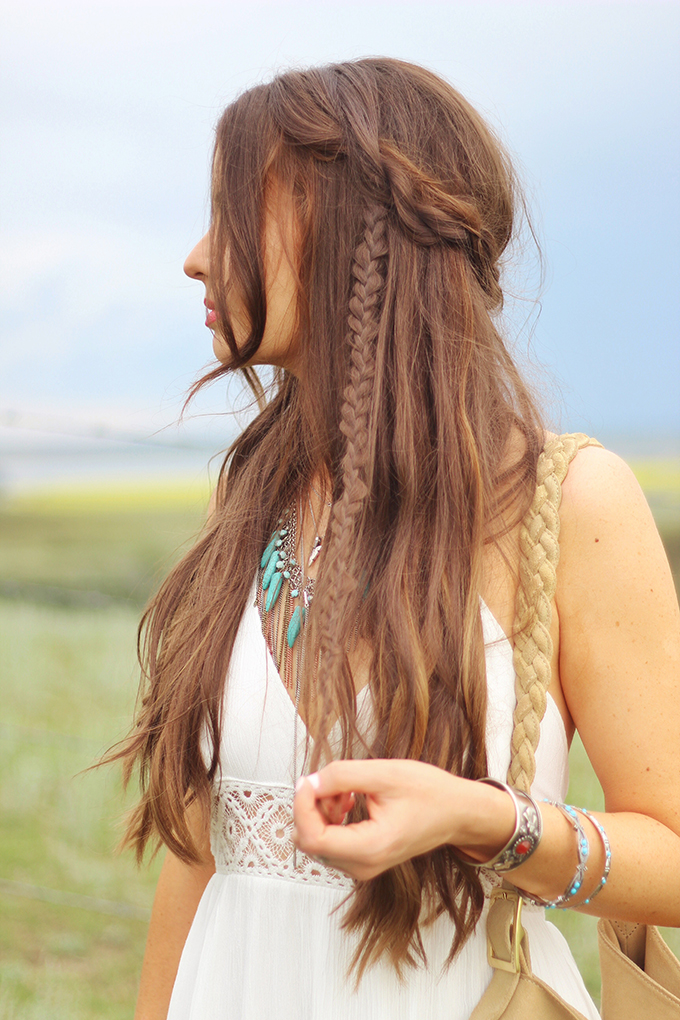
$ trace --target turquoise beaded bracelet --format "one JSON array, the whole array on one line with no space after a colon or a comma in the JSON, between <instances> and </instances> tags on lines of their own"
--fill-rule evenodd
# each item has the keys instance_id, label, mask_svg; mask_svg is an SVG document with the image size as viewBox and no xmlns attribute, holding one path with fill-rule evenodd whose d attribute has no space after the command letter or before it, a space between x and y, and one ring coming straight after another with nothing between
<instances>
[{"instance_id":1,"label":"turquoise beaded bracelet","mask_svg":"<svg viewBox=\"0 0 680 1020\"><path fill-rule=\"evenodd\" d=\"M606 883L610 872L612 855L610 842L604 829L600 823L586 808L572 808L589 819L597 831L602 841L605 854L605 861L603 873L599 883L593 892L578 906L584 906L590 903L593 898L599 893Z\"/></svg>"},{"instance_id":2,"label":"turquoise beaded bracelet","mask_svg":"<svg viewBox=\"0 0 680 1020\"><path fill-rule=\"evenodd\" d=\"M573 827L577 836L577 845L578 863L574 877L563 894L551 901L545 901L527 894L520 890L524 899L533 905L551 909L565 906L576 895L582 886L587 868L587 862L589 855L589 843L584 829L574 808L570 806L546 799L544 802L556 807L562 812Z\"/></svg>"}]
</instances>

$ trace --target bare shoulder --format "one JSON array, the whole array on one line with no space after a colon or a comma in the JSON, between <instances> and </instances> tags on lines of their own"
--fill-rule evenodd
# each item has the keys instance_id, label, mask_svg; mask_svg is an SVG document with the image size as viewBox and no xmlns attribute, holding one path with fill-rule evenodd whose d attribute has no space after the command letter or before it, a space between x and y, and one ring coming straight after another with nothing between
<instances>
[{"instance_id":1,"label":"bare shoulder","mask_svg":"<svg viewBox=\"0 0 680 1020\"><path fill-rule=\"evenodd\" d=\"M597 595L600 612L611 601L619 604L625 591L635 598L653 596L654 612L671 612L677 607L670 570L660 537L645 497L632 471L620 457L605 449L590 446L579 452L572 463L562 487L559 582L558 596L564 610L566 606L577 613L586 588ZM593 599L587 597L583 608Z\"/></svg>"},{"instance_id":2,"label":"bare shoulder","mask_svg":"<svg viewBox=\"0 0 680 1020\"><path fill-rule=\"evenodd\" d=\"M613 584L620 582L631 592L648 585L652 595L664 592L666 604L675 604L671 574L663 546L650 509L639 484L630 468L619 456L603 448L589 447L579 452L571 464L562 488L560 547L561 551L560 568L563 600L571 592L580 598L583 587L594 584L601 598Z\"/></svg>"},{"instance_id":3,"label":"bare shoulder","mask_svg":"<svg viewBox=\"0 0 680 1020\"><path fill-rule=\"evenodd\" d=\"M568 526L594 518L612 520L619 514L626 518L630 512L640 513L648 520L652 520L645 497L631 469L621 457L604 448L592 446L582 449L573 460L562 486L562 501L560 511L562 524Z\"/></svg>"},{"instance_id":4,"label":"bare shoulder","mask_svg":"<svg viewBox=\"0 0 680 1020\"><path fill-rule=\"evenodd\" d=\"M667 557L646 500L632 472L618 456L600 448L585 448L573 460L563 487L556 601L559 619L559 653L560 679L566 702L603 786L610 810L642 810L659 818L668 811L677 827L680 810L679 793L674 778L677 767L677 734L680 730L680 613ZM659 791L667 798L667 809L660 806ZM649 772L652 758L658 766Z\"/></svg>"}]
</instances>

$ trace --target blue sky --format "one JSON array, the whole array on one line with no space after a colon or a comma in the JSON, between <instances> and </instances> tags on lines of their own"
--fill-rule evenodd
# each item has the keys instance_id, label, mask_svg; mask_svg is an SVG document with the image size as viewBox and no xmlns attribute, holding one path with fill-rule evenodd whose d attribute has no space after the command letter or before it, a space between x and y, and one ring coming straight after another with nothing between
<instances>
[{"instance_id":1,"label":"blue sky","mask_svg":"<svg viewBox=\"0 0 680 1020\"><path fill-rule=\"evenodd\" d=\"M10 408L148 428L176 418L184 390L211 355L209 334L203 325L202 287L182 277L182 259L206 226L209 155L215 118L236 93L281 68L380 53L421 62L450 79L487 115L517 157L545 257L546 273L537 317L535 265L517 275L515 287L524 295L511 312L513 330L530 316L532 377L544 394L555 424L600 435L680 436L680 349L678 319L680 267L680 8L677 4L353 3L172 3L65 3L2 4L2 170L0 410ZM224 388L216 388L196 406L201 414L225 408ZM526 352L527 328L521 328L517 348Z\"/></svg>"}]
</instances>

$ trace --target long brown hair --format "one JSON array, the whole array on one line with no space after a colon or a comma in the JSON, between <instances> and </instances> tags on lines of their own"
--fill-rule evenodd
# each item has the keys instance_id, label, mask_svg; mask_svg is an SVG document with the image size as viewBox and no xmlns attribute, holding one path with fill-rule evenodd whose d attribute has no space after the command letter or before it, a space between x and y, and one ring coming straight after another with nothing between
<instances>
[{"instance_id":1,"label":"long brown hair","mask_svg":"<svg viewBox=\"0 0 680 1020\"><path fill-rule=\"evenodd\" d=\"M519 520L531 501L541 434L537 412L495 323L502 304L500 261L511 239L518 192L510 163L490 129L459 93L431 72L400 61L378 58L285 73L248 91L227 108L217 127L212 180L211 259L221 266L228 252L228 279L211 279L216 308L233 361L210 372L197 386L239 367L257 393L260 383L249 364L262 340L267 314L262 242L270 183L292 200L296 219L297 337L302 355L299 377L279 369L265 406L228 451L220 478L216 511L195 545L167 578L145 612L141 631L142 691L135 728L122 752L126 779L138 768L143 792L126 834L141 856L149 840L161 841L187 863L198 859L185 819L185 806L195 798L206 805L218 766L225 678L237 631L260 556L282 510L307 489L318 470L331 479L333 507L308 631L304 696L309 706L314 674L316 706L312 769L328 756L330 720L342 720L342 756L351 756L358 737L368 757L420 759L472 780L485 775L486 682L479 604L484 547ZM482 910L483 891L477 875L446 846L356 885L342 923L358 933L357 972L385 953L398 968L424 955L418 921L447 912L454 926L451 959L472 932ZM369 679L375 716L370 738L357 733L354 684L346 657L358 631L373 648ZM229 297L236 293L244 307L251 332L238 346L229 319ZM207 732L213 757L205 767L200 740ZM521 452L507 465L512 438Z\"/></svg>"}]
</instances>

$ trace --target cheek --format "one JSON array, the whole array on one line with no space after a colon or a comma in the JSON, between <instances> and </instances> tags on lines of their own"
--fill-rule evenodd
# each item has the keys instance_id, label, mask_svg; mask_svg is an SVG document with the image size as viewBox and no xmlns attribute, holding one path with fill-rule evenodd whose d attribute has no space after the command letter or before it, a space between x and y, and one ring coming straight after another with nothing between
<instances>
[{"instance_id":1,"label":"cheek","mask_svg":"<svg viewBox=\"0 0 680 1020\"><path fill-rule=\"evenodd\" d=\"M239 348L244 344L250 333L250 323L242 300L234 292L228 292L228 308L230 321L236 343Z\"/></svg>"},{"instance_id":2,"label":"cheek","mask_svg":"<svg viewBox=\"0 0 680 1020\"><path fill-rule=\"evenodd\" d=\"M268 358L275 364L286 361L296 355L297 337L296 295L294 281L289 272L280 271L267 293L267 320L261 348L261 355Z\"/></svg>"}]
</instances>

